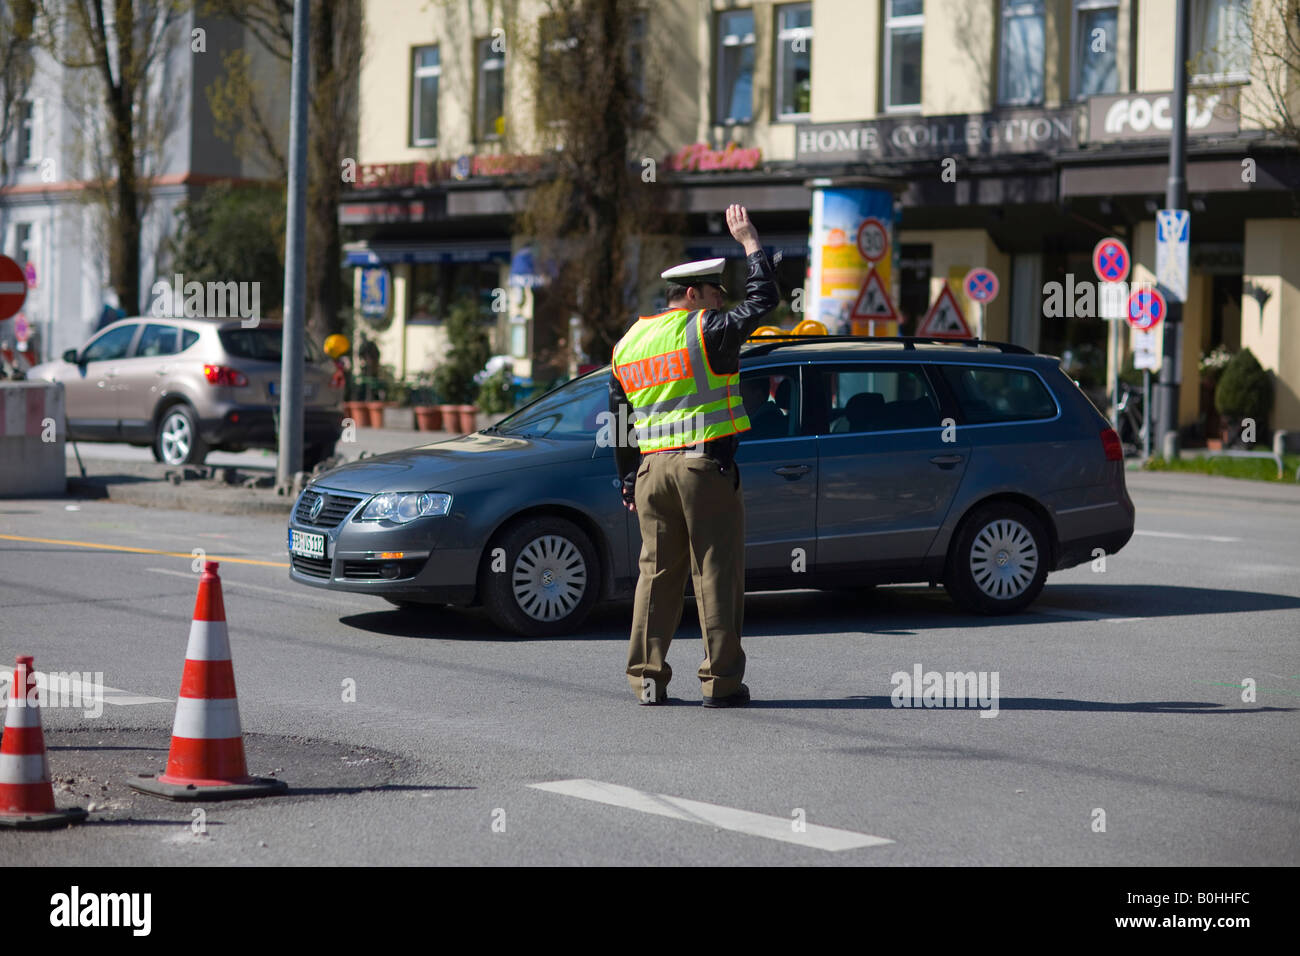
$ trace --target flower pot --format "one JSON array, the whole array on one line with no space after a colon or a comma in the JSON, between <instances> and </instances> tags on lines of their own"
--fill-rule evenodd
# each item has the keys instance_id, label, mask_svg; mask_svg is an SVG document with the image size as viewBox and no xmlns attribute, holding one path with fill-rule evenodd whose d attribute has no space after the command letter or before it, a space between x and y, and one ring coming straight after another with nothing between
<instances>
[{"instance_id":1,"label":"flower pot","mask_svg":"<svg viewBox=\"0 0 1300 956\"><path fill-rule=\"evenodd\" d=\"M1214 451L1221 451L1223 447L1223 442L1221 438L1215 437L1207 437L1206 442L1207 450Z\"/></svg>"},{"instance_id":2,"label":"flower pot","mask_svg":"<svg viewBox=\"0 0 1300 956\"><path fill-rule=\"evenodd\" d=\"M383 419L383 410L385 403L382 401L368 401L364 403L367 414L367 426L375 428L382 427Z\"/></svg>"},{"instance_id":3,"label":"flower pot","mask_svg":"<svg viewBox=\"0 0 1300 956\"><path fill-rule=\"evenodd\" d=\"M477 430L477 417L478 409L472 405L458 406L460 430L465 433L470 433Z\"/></svg>"},{"instance_id":4,"label":"flower pot","mask_svg":"<svg viewBox=\"0 0 1300 956\"><path fill-rule=\"evenodd\" d=\"M442 429L442 412L440 406L422 405L413 407L418 429L422 431L437 431Z\"/></svg>"},{"instance_id":5,"label":"flower pot","mask_svg":"<svg viewBox=\"0 0 1300 956\"><path fill-rule=\"evenodd\" d=\"M459 406L453 405L446 404L437 406L441 412L442 420L442 428L449 432L459 432Z\"/></svg>"},{"instance_id":6,"label":"flower pot","mask_svg":"<svg viewBox=\"0 0 1300 956\"><path fill-rule=\"evenodd\" d=\"M366 413L364 402L358 401L346 401L343 403L344 409L344 417L352 420L355 425L364 427L368 421L368 417Z\"/></svg>"}]
</instances>

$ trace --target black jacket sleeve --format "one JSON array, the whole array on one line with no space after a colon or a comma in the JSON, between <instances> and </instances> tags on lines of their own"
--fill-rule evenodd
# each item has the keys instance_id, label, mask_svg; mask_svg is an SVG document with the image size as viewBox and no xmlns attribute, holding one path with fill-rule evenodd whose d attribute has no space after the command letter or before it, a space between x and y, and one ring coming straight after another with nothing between
<instances>
[{"instance_id":1,"label":"black jacket sleeve","mask_svg":"<svg viewBox=\"0 0 1300 956\"><path fill-rule=\"evenodd\" d=\"M622 484L622 497L625 502L634 502L636 474L639 468L641 454L636 444L632 424L634 417L632 406L619 380L612 370L609 381L609 408L612 418L609 435L614 444L616 469Z\"/></svg>"},{"instance_id":2,"label":"black jacket sleeve","mask_svg":"<svg viewBox=\"0 0 1300 956\"><path fill-rule=\"evenodd\" d=\"M746 297L740 305L729 311L707 310L703 318L703 332L705 346L713 372L720 374L735 373L739 368L739 349L779 302L779 292L773 268L764 252L760 251L747 257Z\"/></svg>"}]
</instances>

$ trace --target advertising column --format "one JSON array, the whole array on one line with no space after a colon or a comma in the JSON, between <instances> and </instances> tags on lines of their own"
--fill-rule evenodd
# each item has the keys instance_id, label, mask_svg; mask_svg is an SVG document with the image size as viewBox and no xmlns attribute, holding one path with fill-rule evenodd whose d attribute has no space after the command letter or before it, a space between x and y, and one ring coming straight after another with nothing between
<instances>
[{"instance_id":1,"label":"advertising column","mask_svg":"<svg viewBox=\"0 0 1300 956\"><path fill-rule=\"evenodd\" d=\"M898 336L896 245L898 211L895 199L904 184L884 179L855 177L840 179L816 179L809 182L812 200L806 318L821 320L832 334Z\"/></svg>"}]
</instances>

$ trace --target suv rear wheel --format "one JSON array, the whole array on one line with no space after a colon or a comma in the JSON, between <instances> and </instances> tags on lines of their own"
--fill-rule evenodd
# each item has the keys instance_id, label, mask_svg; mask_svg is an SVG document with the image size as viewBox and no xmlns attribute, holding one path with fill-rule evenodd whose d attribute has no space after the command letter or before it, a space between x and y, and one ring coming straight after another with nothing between
<instances>
[{"instance_id":1,"label":"suv rear wheel","mask_svg":"<svg viewBox=\"0 0 1300 956\"><path fill-rule=\"evenodd\" d=\"M523 520L493 540L485 552L480 577L479 591L488 614L499 627L527 637L547 637L572 633L583 621L596 601L600 578L596 551L587 535L570 520L552 517L537 517Z\"/></svg>"},{"instance_id":2,"label":"suv rear wheel","mask_svg":"<svg viewBox=\"0 0 1300 956\"><path fill-rule=\"evenodd\" d=\"M1039 519L1024 507L1006 501L980 506L964 522L950 549L944 585L953 600L966 610L987 615L1011 614L1022 610L1037 598L1045 583L1050 553L1049 539Z\"/></svg>"},{"instance_id":3,"label":"suv rear wheel","mask_svg":"<svg viewBox=\"0 0 1300 956\"><path fill-rule=\"evenodd\" d=\"M156 460L169 465L202 464L209 449L199 437L197 418L189 405L179 404L166 409L159 420L153 444L153 453Z\"/></svg>"}]
</instances>

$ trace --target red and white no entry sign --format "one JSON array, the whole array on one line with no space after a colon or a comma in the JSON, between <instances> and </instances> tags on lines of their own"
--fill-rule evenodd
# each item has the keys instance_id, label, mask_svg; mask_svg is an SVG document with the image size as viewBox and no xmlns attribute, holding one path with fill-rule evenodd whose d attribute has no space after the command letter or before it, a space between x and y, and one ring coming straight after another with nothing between
<instances>
[{"instance_id":1,"label":"red and white no entry sign","mask_svg":"<svg viewBox=\"0 0 1300 956\"><path fill-rule=\"evenodd\" d=\"M877 262L884 258L889 249L888 233L884 224L878 219L874 217L866 217L857 231L856 243L859 251L863 258L871 262Z\"/></svg>"},{"instance_id":2,"label":"red and white no entry sign","mask_svg":"<svg viewBox=\"0 0 1300 956\"><path fill-rule=\"evenodd\" d=\"M6 256L0 256L0 320L7 320L21 310L25 301L27 290L26 276L22 268L12 259Z\"/></svg>"}]
</instances>

